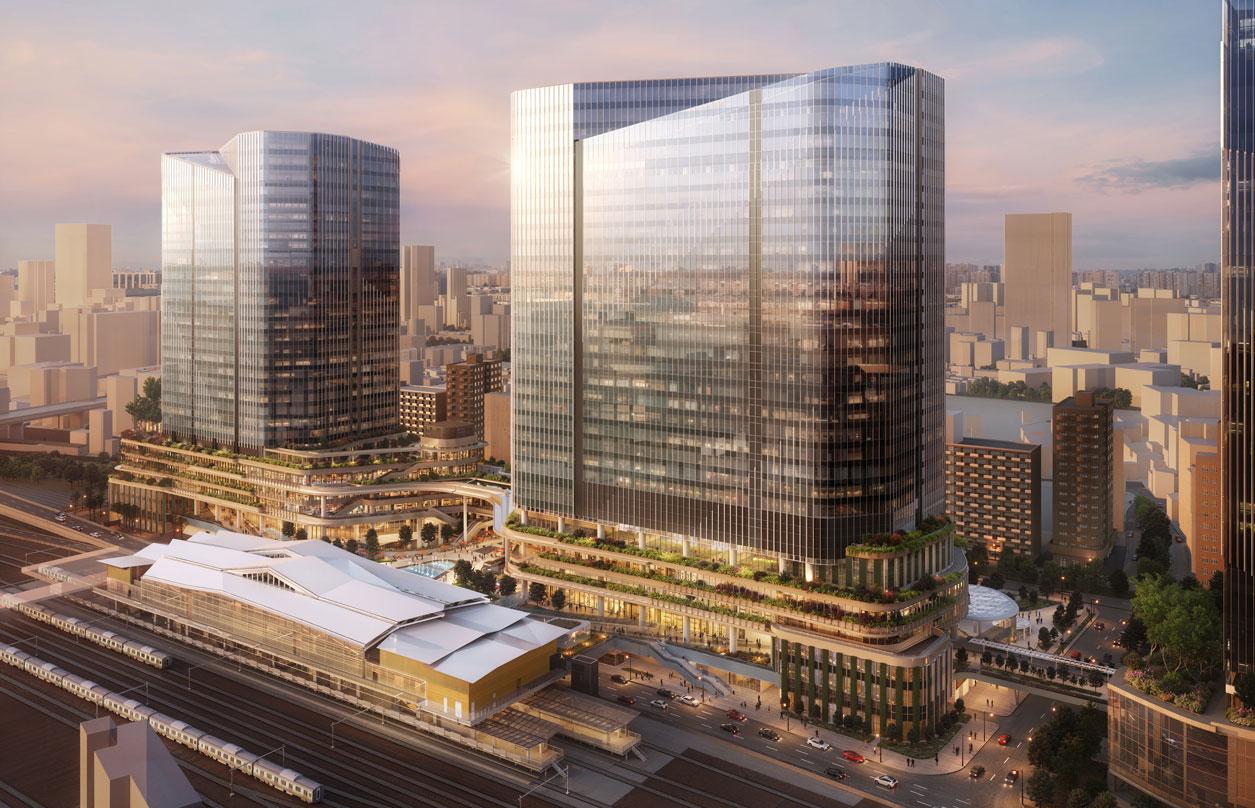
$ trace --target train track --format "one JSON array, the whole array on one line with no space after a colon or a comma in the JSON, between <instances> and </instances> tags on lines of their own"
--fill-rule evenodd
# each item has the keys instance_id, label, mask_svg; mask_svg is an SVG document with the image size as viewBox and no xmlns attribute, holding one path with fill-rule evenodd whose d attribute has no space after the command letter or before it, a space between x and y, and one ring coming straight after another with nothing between
<instances>
[{"instance_id":1,"label":"train track","mask_svg":"<svg viewBox=\"0 0 1255 808\"><path fill-rule=\"evenodd\" d=\"M18 673L13 673L7 668L0 669L0 680L5 686L5 695L58 723L76 729L78 724L93 717L90 713L68 704L37 686L33 686L31 678ZM206 768L176 756L175 761L187 774L193 786L211 808L223 808L222 804L205 796L211 790L216 794L219 789L225 794L230 791L229 781ZM234 789L235 796L242 798L250 803L271 808L290 805L291 802L270 799L246 785L236 785ZM19 792L8 795L28 805L37 805ZM207 789L203 784L211 785L212 789Z\"/></svg>"},{"instance_id":2,"label":"train track","mask_svg":"<svg viewBox=\"0 0 1255 808\"><path fill-rule=\"evenodd\" d=\"M39 636L40 657L119 692L146 684L149 706L222 735L257 752L284 746L292 765L323 784L329 793L323 801L329 804L385 806L499 806L509 808L517 805L518 790L482 777L466 786L467 771L438 758L419 753L420 765L404 759L415 755L415 750L376 736L369 747L357 740L347 724L337 734L335 751L329 750L330 730L325 717L316 724L304 718L314 712L285 701L283 710L268 706L269 697L207 670L200 673L194 690L188 690L179 670L155 671L107 650L74 643L74 638L46 625L20 617L17 629L0 624L0 637ZM381 756L379 746L391 756ZM206 679L221 680L221 686Z\"/></svg>"}]
</instances>

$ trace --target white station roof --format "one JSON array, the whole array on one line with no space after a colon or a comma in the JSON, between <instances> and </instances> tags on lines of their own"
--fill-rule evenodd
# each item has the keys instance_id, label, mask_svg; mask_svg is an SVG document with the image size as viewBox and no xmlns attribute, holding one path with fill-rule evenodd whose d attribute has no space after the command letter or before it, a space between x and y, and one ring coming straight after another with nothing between
<instances>
[{"instance_id":1,"label":"white station roof","mask_svg":"<svg viewBox=\"0 0 1255 808\"><path fill-rule=\"evenodd\" d=\"M978 585L972 585L968 587L969 605L965 619L980 623L989 623L1003 621L1016 616L1019 611L1018 605L1014 600L998 590Z\"/></svg>"},{"instance_id":2,"label":"white station roof","mask_svg":"<svg viewBox=\"0 0 1255 808\"><path fill-rule=\"evenodd\" d=\"M231 532L200 533L187 540L151 545L130 556L101 559L105 565L122 568L151 565L140 579L225 596L324 632L364 650L374 646L413 659L464 681L476 681L511 659L560 638L567 630L530 617L527 613L494 605L482 594L379 564L322 541L278 541Z\"/></svg>"}]
</instances>

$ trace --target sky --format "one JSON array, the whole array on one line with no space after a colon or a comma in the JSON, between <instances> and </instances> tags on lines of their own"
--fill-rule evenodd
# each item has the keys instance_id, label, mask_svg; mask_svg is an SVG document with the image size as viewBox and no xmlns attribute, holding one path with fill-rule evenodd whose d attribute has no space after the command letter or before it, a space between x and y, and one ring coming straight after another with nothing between
<instances>
[{"instance_id":1,"label":"sky","mask_svg":"<svg viewBox=\"0 0 1255 808\"><path fill-rule=\"evenodd\" d=\"M1002 260L1002 215L1007 212L1072 211L1075 269L1189 266L1217 259L1219 250L1219 3L1208 0L878 0L747 0L435 2L228 0L198 3L0 1L0 269L15 267L19 259L52 258L55 222L91 221L113 224L115 266L148 269L160 266L160 153L218 148L237 132L258 129L316 130L349 135L395 147L402 159L402 242L436 244L438 260L504 261L509 251L509 93L516 89L580 81L797 71L868 62L897 61L922 67L946 79L947 261L996 263Z\"/></svg>"}]
</instances>

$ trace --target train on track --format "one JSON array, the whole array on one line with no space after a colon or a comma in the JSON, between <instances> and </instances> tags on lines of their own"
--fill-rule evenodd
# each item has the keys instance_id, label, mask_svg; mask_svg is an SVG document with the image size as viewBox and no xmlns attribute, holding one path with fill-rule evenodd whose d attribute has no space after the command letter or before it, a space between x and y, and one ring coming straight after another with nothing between
<instances>
[{"instance_id":1,"label":"train on track","mask_svg":"<svg viewBox=\"0 0 1255 808\"><path fill-rule=\"evenodd\" d=\"M158 669L171 668L175 658L169 654L135 640L131 640L110 630L93 627L86 621L54 612L38 604L23 602L12 595L2 595L0 599L0 607L14 608L22 614L99 645L131 657Z\"/></svg>"},{"instance_id":2,"label":"train on track","mask_svg":"<svg viewBox=\"0 0 1255 808\"><path fill-rule=\"evenodd\" d=\"M43 661L7 644L0 643L0 662L22 669L42 680L56 685L75 695L129 720L146 722L158 734L255 778L280 791L298 798L307 803L317 803L322 800L323 786L293 770L282 767L234 744L221 740L182 721L174 719L121 694L117 694L98 684L68 672L50 662Z\"/></svg>"}]
</instances>

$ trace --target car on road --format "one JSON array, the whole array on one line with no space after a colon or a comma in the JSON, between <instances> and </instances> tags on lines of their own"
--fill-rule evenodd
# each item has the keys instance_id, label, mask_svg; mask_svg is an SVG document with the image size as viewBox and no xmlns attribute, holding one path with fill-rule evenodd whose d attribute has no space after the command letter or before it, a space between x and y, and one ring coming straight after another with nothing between
<instances>
[{"instance_id":1,"label":"car on road","mask_svg":"<svg viewBox=\"0 0 1255 808\"><path fill-rule=\"evenodd\" d=\"M627 679L620 674L614 674L610 677L612 682L619 684L627 684Z\"/></svg>"},{"instance_id":2,"label":"car on road","mask_svg":"<svg viewBox=\"0 0 1255 808\"><path fill-rule=\"evenodd\" d=\"M1070 653L1070 657L1075 660L1082 660L1082 655L1080 651L1073 651Z\"/></svg>"},{"instance_id":3,"label":"car on road","mask_svg":"<svg viewBox=\"0 0 1255 808\"><path fill-rule=\"evenodd\" d=\"M653 706L659 709L664 710L668 709L669 705L668 701L661 699L654 699L649 703Z\"/></svg>"},{"instance_id":4,"label":"car on road","mask_svg":"<svg viewBox=\"0 0 1255 808\"><path fill-rule=\"evenodd\" d=\"M1107 628L1103 622L1097 622L1094 627L1098 631L1103 631Z\"/></svg>"},{"instance_id":5,"label":"car on road","mask_svg":"<svg viewBox=\"0 0 1255 808\"><path fill-rule=\"evenodd\" d=\"M659 688L656 692L658 696L667 699L674 699L678 697L678 694L668 689L664 688Z\"/></svg>"},{"instance_id":6,"label":"car on road","mask_svg":"<svg viewBox=\"0 0 1255 808\"><path fill-rule=\"evenodd\" d=\"M757 734L761 737L771 741L781 741L781 736L779 732L767 727L763 727L759 729Z\"/></svg>"},{"instance_id":7,"label":"car on road","mask_svg":"<svg viewBox=\"0 0 1255 808\"><path fill-rule=\"evenodd\" d=\"M98 531L94 531L90 533L90 536L94 538L101 538L101 533Z\"/></svg>"},{"instance_id":8,"label":"car on road","mask_svg":"<svg viewBox=\"0 0 1255 808\"><path fill-rule=\"evenodd\" d=\"M847 773L841 766L831 765L825 768L825 774L839 781L847 778Z\"/></svg>"},{"instance_id":9,"label":"car on road","mask_svg":"<svg viewBox=\"0 0 1255 808\"><path fill-rule=\"evenodd\" d=\"M692 706L698 706L700 703L698 699L690 695L686 694L681 696L680 696L678 700L687 705Z\"/></svg>"},{"instance_id":10,"label":"car on road","mask_svg":"<svg viewBox=\"0 0 1255 808\"><path fill-rule=\"evenodd\" d=\"M629 705L634 705L637 700L633 697L625 695L621 695L617 697L617 701L622 704Z\"/></svg>"},{"instance_id":11,"label":"car on road","mask_svg":"<svg viewBox=\"0 0 1255 808\"><path fill-rule=\"evenodd\" d=\"M1001 746L1006 746L1011 743L1013 739L1012 735L1008 734L1002 734L998 736L998 744Z\"/></svg>"},{"instance_id":12,"label":"car on road","mask_svg":"<svg viewBox=\"0 0 1255 808\"><path fill-rule=\"evenodd\" d=\"M975 765L970 768L970 777L973 779L978 779L984 776L986 770L984 766L979 765Z\"/></svg>"},{"instance_id":13,"label":"car on road","mask_svg":"<svg viewBox=\"0 0 1255 808\"><path fill-rule=\"evenodd\" d=\"M862 754L852 750L844 750L841 754L842 758L853 763L860 764L865 763L865 758Z\"/></svg>"},{"instance_id":14,"label":"car on road","mask_svg":"<svg viewBox=\"0 0 1255 808\"><path fill-rule=\"evenodd\" d=\"M61 522L65 522L67 518L66 513L58 513L55 518L56 521Z\"/></svg>"},{"instance_id":15,"label":"car on road","mask_svg":"<svg viewBox=\"0 0 1255 808\"><path fill-rule=\"evenodd\" d=\"M1004 783L1007 785L1014 785L1018 780L1020 775L1019 771L1014 769L1007 772L1004 779Z\"/></svg>"},{"instance_id":16,"label":"car on road","mask_svg":"<svg viewBox=\"0 0 1255 808\"><path fill-rule=\"evenodd\" d=\"M720 725L721 730L730 734L735 737L740 735L740 728L735 723L729 722L725 722Z\"/></svg>"},{"instance_id":17,"label":"car on road","mask_svg":"<svg viewBox=\"0 0 1255 808\"><path fill-rule=\"evenodd\" d=\"M872 779L879 786L888 789L895 789L898 785L898 780L895 778L887 774L882 774Z\"/></svg>"},{"instance_id":18,"label":"car on road","mask_svg":"<svg viewBox=\"0 0 1255 808\"><path fill-rule=\"evenodd\" d=\"M726 712L726 717L734 721L743 722L747 721L749 717L735 709L733 709Z\"/></svg>"},{"instance_id":19,"label":"car on road","mask_svg":"<svg viewBox=\"0 0 1255 808\"><path fill-rule=\"evenodd\" d=\"M826 751L832 748L830 743L825 740L815 736L807 737L806 744L810 747L822 751Z\"/></svg>"},{"instance_id":20,"label":"car on road","mask_svg":"<svg viewBox=\"0 0 1255 808\"><path fill-rule=\"evenodd\" d=\"M76 524L72 526L75 531L77 531L82 532L83 530L82 526Z\"/></svg>"}]
</instances>

